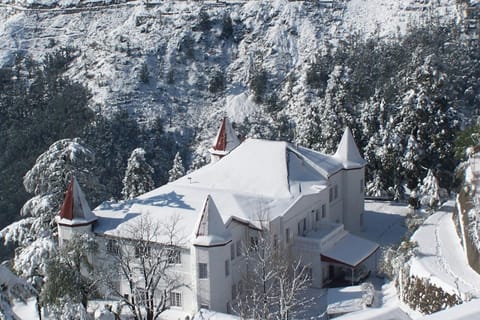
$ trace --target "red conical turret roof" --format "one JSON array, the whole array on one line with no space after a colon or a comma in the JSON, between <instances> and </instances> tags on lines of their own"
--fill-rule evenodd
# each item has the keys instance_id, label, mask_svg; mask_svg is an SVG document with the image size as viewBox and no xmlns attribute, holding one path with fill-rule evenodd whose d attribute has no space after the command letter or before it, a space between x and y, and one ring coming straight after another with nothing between
<instances>
[{"instance_id":1,"label":"red conical turret roof","mask_svg":"<svg viewBox=\"0 0 480 320\"><path fill-rule=\"evenodd\" d=\"M240 142L230 122L227 117L224 117L221 126L213 143L213 147L209 150L212 154L221 155L226 155L240 144Z\"/></svg>"},{"instance_id":2,"label":"red conical turret roof","mask_svg":"<svg viewBox=\"0 0 480 320\"><path fill-rule=\"evenodd\" d=\"M93 213L90 208L87 202L84 194L75 178L73 177L69 185L65 194L64 201L61 208L60 213L60 218L59 225L76 226L91 224L98 219Z\"/></svg>"}]
</instances>

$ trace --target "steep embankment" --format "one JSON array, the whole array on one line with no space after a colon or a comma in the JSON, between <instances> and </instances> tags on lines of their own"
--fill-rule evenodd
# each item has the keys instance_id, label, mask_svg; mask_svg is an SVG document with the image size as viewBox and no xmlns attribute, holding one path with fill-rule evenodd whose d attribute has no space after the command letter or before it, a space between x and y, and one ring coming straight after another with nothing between
<instances>
[{"instance_id":1,"label":"steep embankment","mask_svg":"<svg viewBox=\"0 0 480 320\"><path fill-rule=\"evenodd\" d=\"M472 153L469 158L466 164L464 185L457 198L455 210L453 218L456 226L457 232L462 242L463 247L469 263L474 270L480 273L480 238L479 234L480 228L479 222L480 206L479 198L480 174L480 154L476 153Z\"/></svg>"}]
</instances>

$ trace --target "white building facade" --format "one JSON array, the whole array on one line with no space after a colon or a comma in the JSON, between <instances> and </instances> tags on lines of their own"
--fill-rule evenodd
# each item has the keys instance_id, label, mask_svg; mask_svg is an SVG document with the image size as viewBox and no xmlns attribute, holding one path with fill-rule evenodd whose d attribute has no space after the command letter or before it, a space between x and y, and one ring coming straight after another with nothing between
<instances>
[{"instance_id":1,"label":"white building facade","mask_svg":"<svg viewBox=\"0 0 480 320\"><path fill-rule=\"evenodd\" d=\"M92 212L79 196L72 201L83 202L80 209L73 204L71 214L62 209L59 219L59 241L67 240L79 233L89 232L95 235L101 249L94 261L100 264L107 262L112 240L125 238L127 227L142 217L148 217L150 221L162 223L174 220L177 237L183 240L177 245L179 254L172 269L180 276L182 284L170 292L170 307L192 315L200 308L207 308L221 312L229 312L230 305L239 289L244 268L242 255L252 236L267 226L275 241L291 252L294 257L311 268L312 286L321 287L347 270L354 270L377 250L379 245L356 236L362 227L364 207L364 179L365 161L359 153L350 130L346 129L335 155L327 155L284 142L248 139L240 143L227 119L224 120L211 150L212 163L179 179L132 200L114 204L103 204ZM119 289L126 285L119 279ZM77 195L82 192L73 190Z\"/></svg>"}]
</instances>

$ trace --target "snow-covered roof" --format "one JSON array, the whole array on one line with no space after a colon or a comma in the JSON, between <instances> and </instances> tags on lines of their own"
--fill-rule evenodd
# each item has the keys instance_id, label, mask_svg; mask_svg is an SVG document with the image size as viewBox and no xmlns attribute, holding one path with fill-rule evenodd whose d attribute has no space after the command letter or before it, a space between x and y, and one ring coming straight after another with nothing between
<instances>
[{"instance_id":1,"label":"snow-covered roof","mask_svg":"<svg viewBox=\"0 0 480 320\"><path fill-rule=\"evenodd\" d=\"M73 177L71 181L65 194L64 201L61 208L59 216L60 216L59 224L62 225L74 226L91 224L98 219L92 212L87 202L84 194L75 177Z\"/></svg>"},{"instance_id":2,"label":"snow-covered roof","mask_svg":"<svg viewBox=\"0 0 480 320\"><path fill-rule=\"evenodd\" d=\"M195 228L196 230L193 242L194 245L201 246L216 246L228 243L231 239L231 234L228 232L215 204L211 196L207 195L201 214Z\"/></svg>"},{"instance_id":3,"label":"snow-covered roof","mask_svg":"<svg viewBox=\"0 0 480 320\"><path fill-rule=\"evenodd\" d=\"M214 206L224 225L234 217L247 223L255 223L259 216L260 211L266 211L271 219L281 216L300 196L322 192L327 182L326 174L332 169L320 170L325 163L336 168L342 168L340 163L336 163L332 156L326 156L312 150L298 148L285 142L251 139L247 139L221 160L207 165L179 179L129 201L114 204L106 202L94 210L98 219L94 231L100 234L119 236L125 228L125 224L136 219L141 215L148 215L150 220L162 222L176 221L176 226L184 238L193 240L200 217L205 212L205 198L214 199ZM222 234L223 230L215 231L209 229L210 233ZM219 227L218 219L212 225ZM210 213L214 211L208 205ZM318 160L323 159L324 163Z\"/></svg>"},{"instance_id":4,"label":"snow-covered roof","mask_svg":"<svg viewBox=\"0 0 480 320\"><path fill-rule=\"evenodd\" d=\"M348 126L345 130L336 152L333 157L337 160L342 163L345 169L353 169L360 168L366 165L366 160L363 159L360 154L351 132Z\"/></svg>"},{"instance_id":5,"label":"snow-covered roof","mask_svg":"<svg viewBox=\"0 0 480 320\"><path fill-rule=\"evenodd\" d=\"M239 140L236 133L227 117L224 117L221 125L212 146L211 153L221 155L226 155L240 144Z\"/></svg>"},{"instance_id":6,"label":"snow-covered roof","mask_svg":"<svg viewBox=\"0 0 480 320\"><path fill-rule=\"evenodd\" d=\"M355 267L357 266L373 254L379 247L377 243L354 235L348 232L345 232L344 236L339 240L330 248L321 253L322 259L330 261L333 260L351 267Z\"/></svg>"}]
</instances>

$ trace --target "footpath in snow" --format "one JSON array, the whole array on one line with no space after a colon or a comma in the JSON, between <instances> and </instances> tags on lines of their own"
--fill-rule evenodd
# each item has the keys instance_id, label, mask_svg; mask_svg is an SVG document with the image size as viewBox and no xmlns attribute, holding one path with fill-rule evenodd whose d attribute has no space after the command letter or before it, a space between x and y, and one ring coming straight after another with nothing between
<instances>
[{"instance_id":1,"label":"footpath in snow","mask_svg":"<svg viewBox=\"0 0 480 320\"><path fill-rule=\"evenodd\" d=\"M480 297L480 275L473 270L469 265L463 248L456 232L452 217L454 202L450 201L444 205L442 209L428 218L419 228L412 237L412 241L416 241L418 245L417 251L413 259L410 274L429 279L434 284L441 287L450 293L454 293L464 298L468 296Z\"/></svg>"}]
</instances>

